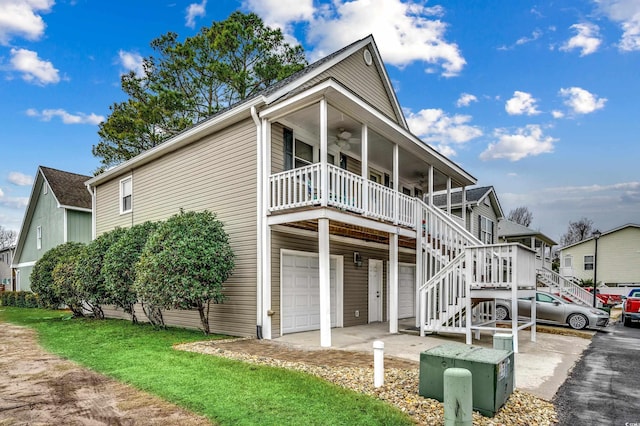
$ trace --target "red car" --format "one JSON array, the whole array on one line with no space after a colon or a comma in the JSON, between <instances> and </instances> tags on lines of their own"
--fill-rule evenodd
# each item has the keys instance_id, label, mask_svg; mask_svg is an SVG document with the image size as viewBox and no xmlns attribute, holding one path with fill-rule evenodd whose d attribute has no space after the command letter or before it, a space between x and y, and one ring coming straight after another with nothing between
<instances>
[{"instance_id":1,"label":"red car","mask_svg":"<svg viewBox=\"0 0 640 426\"><path fill-rule=\"evenodd\" d=\"M623 304L622 321L624 326L630 326L632 322L640 322L640 287L635 289L631 290L629 294Z\"/></svg>"}]
</instances>

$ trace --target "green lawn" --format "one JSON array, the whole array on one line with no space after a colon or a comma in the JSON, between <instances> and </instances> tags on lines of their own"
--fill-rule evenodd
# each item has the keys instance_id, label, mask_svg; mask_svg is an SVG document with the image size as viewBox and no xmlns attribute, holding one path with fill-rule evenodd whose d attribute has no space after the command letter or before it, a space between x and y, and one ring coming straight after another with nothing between
<instances>
[{"instance_id":1,"label":"green lawn","mask_svg":"<svg viewBox=\"0 0 640 426\"><path fill-rule=\"evenodd\" d=\"M0 320L34 328L38 333L40 342L47 350L206 416L214 422L224 425L276 425L289 424L320 425L396 425L411 424L411 420L398 410L373 398L341 388L309 375L284 369L259 366L221 358L172 350L174 343L202 340L204 336L200 332L181 329L158 331L147 325L134 325L127 321L105 320L71 319L67 312L0 307Z\"/></svg>"}]
</instances>

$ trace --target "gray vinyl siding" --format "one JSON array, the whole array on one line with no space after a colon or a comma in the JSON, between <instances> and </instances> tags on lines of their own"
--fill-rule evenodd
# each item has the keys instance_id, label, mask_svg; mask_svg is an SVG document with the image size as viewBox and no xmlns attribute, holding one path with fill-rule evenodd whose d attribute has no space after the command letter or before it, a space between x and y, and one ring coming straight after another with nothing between
<instances>
[{"instance_id":1,"label":"gray vinyl siding","mask_svg":"<svg viewBox=\"0 0 640 426\"><path fill-rule=\"evenodd\" d=\"M284 126L279 123L273 123L271 129L271 173L278 173L284 171L284 145L283 132Z\"/></svg>"},{"instance_id":2,"label":"gray vinyl siding","mask_svg":"<svg viewBox=\"0 0 640 426\"><path fill-rule=\"evenodd\" d=\"M479 205L473 205L473 207L469 225L471 226L470 232L476 237L480 238L479 217L482 216L487 218L493 221L493 239L492 243L497 243L497 232L498 220L497 216L493 207L486 205L483 200Z\"/></svg>"},{"instance_id":3,"label":"gray vinyl siding","mask_svg":"<svg viewBox=\"0 0 640 426\"><path fill-rule=\"evenodd\" d=\"M326 71L320 74L300 88L296 91L301 91L329 78L333 78L352 91L362 97L365 101L397 123L400 123L393 107L393 102L383 83L382 76L382 70L378 69L379 64L374 60L371 66L366 65L363 58L363 53L364 49L361 49Z\"/></svg>"},{"instance_id":4,"label":"gray vinyl siding","mask_svg":"<svg viewBox=\"0 0 640 426\"><path fill-rule=\"evenodd\" d=\"M373 248L360 245L353 245L343 242L330 241L330 254L343 256L343 315L343 323L344 327L367 324L368 320L368 259L383 260L383 310L384 320L387 320L387 278L389 253L388 249ZM272 334L274 338L280 336L280 259L281 249L293 250L314 253L318 253L318 242L317 238L281 232L273 232L271 240L272 247L271 251L272 283L271 306L275 313L272 319ZM400 253L399 262L415 264L415 254ZM362 266L357 267L353 261L353 251L359 252L362 258ZM359 317L355 317L355 310L359 311Z\"/></svg>"},{"instance_id":5,"label":"gray vinyl siding","mask_svg":"<svg viewBox=\"0 0 640 426\"><path fill-rule=\"evenodd\" d=\"M607 284L640 283L640 227L626 227L610 234L603 235L598 241L597 274L597 281ZM579 279L594 279L594 270L584 270L584 256L593 256L595 252L595 243L593 239L560 251L561 266L563 266L564 256L572 255L573 276Z\"/></svg>"},{"instance_id":6,"label":"gray vinyl siding","mask_svg":"<svg viewBox=\"0 0 640 426\"><path fill-rule=\"evenodd\" d=\"M72 210L67 209L67 241L74 241L86 243L90 242L92 238L92 225L91 223L92 217L91 213Z\"/></svg>"},{"instance_id":7,"label":"gray vinyl siding","mask_svg":"<svg viewBox=\"0 0 640 426\"><path fill-rule=\"evenodd\" d=\"M210 323L213 332L242 336L251 336L255 335L256 307L257 191L256 127L252 120L247 119L213 135L179 149L136 169L131 173L133 185L133 212L119 215L119 181L130 174L123 174L98 187L96 204L97 230L98 235L119 225L124 227L148 221L164 220L182 210L188 211L210 210L223 222L236 258L236 266L232 276L225 284L225 294L229 299L223 304L211 306ZM199 329L200 321L197 311L170 310L163 314L168 324ZM139 309L139 317L145 317Z\"/></svg>"}]
</instances>

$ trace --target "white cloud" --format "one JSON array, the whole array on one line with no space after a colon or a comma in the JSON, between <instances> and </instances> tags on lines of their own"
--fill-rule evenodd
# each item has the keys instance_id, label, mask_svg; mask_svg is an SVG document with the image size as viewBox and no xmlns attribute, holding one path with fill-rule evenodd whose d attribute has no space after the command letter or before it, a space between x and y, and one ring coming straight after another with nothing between
<instances>
[{"instance_id":1,"label":"white cloud","mask_svg":"<svg viewBox=\"0 0 640 426\"><path fill-rule=\"evenodd\" d=\"M579 23L571 26L570 28L574 30L577 34L570 39L560 47L560 50L566 51L570 51L574 49L581 49L581 53L580 56L585 56L596 52L601 43L601 39L599 37L599 28L597 25L589 23Z\"/></svg>"},{"instance_id":2,"label":"white cloud","mask_svg":"<svg viewBox=\"0 0 640 426\"><path fill-rule=\"evenodd\" d=\"M139 78L145 75L143 64L143 60L142 56L138 53L134 52L128 52L123 50L119 50L119 56L120 64L128 71L133 71Z\"/></svg>"},{"instance_id":3,"label":"white cloud","mask_svg":"<svg viewBox=\"0 0 640 426\"><path fill-rule=\"evenodd\" d=\"M185 19L186 21L185 25L191 28L195 28L195 17L202 17L206 15L206 10L207 0L202 0L202 3L193 3L188 6L186 10L186 15Z\"/></svg>"},{"instance_id":4,"label":"white cloud","mask_svg":"<svg viewBox=\"0 0 640 426\"><path fill-rule=\"evenodd\" d=\"M12 57L10 61L13 69L22 73L22 78L26 81L41 85L56 83L60 81L58 71L51 62L39 59L37 52L24 49L17 49L13 48L10 52Z\"/></svg>"},{"instance_id":5,"label":"white cloud","mask_svg":"<svg viewBox=\"0 0 640 426\"><path fill-rule=\"evenodd\" d=\"M7 45L13 37L22 37L28 40L37 40L44 34L45 24L40 14L49 12L54 3L54 0L2 0L0 3L0 44Z\"/></svg>"},{"instance_id":6,"label":"white cloud","mask_svg":"<svg viewBox=\"0 0 640 426\"><path fill-rule=\"evenodd\" d=\"M411 0L336 0L314 8L312 0L304 0L300 2L293 0L280 1L270 0L263 2L256 0L246 0L245 5L260 15L269 24L278 26L286 31L289 39L294 38L291 32L290 23L297 22L308 24L308 41L316 47L310 54L312 60L323 57L332 52L372 33L386 63L401 67L420 60L430 65L425 67L425 72L432 72L436 66L441 69L441 74L446 77L455 76L461 72L466 63L457 45L449 42L445 39L447 24L439 19L445 10L440 6L426 7L423 1Z\"/></svg>"},{"instance_id":7,"label":"white cloud","mask_svg":"<svg viewBox=\"0 0 640 426\"><path fill-rule=\"evenodd\" d=\"M446 157L452 157L456 155L457 154L455 150L448 145L438 144L439 145L435 145L435 149L439 152Z\"/></svg>"},{"instance_id":8,"label":"white cloud","mask_svg":"<svg viewBox=\"0 0 640 426\"><path fill-rule=\"evenodd\" d=\"M24 174L20 172L10 172L8 176L8 180L9 182L19 186L28 186L32 185L34 180L32 176ZM2 195L1 193L0 196Z\"/></svg>"},{"instance_id":9,"label":"white cloud","mask_svg":"<svg viewBox=\"0 0 640 426\"><path fill-rule=\"evenodd\" d=\"M524 127L517 129L515 133L511 133L504 129L496 129L494 135L498 141L494 143L490 143L486 150L480 154L480 159L484 160L505 159L512 161L518 161L529 156L536 156L545 153L553 152L554 144L557 140L549 136L544 136L542 129L539 125L528 125Z\"/></svg>"},{"instance_id":10,"label":"white cloud","mask_svg":"<svg viewBox=\"0 0 640 426\"><path fill-rule=\"evenodd\" d=\"M31 117L37 117L44 121L51 121L52 118L56 117L60 118L63 124L84 124L97 125L105 120L104 116L98 115L93 113L87 114L79 112L75 114L72 114L62 109L46 109L39 112L34 109L27 109L26 114Z\"/></svg>"},{"instance_id":11,"label":"white cloud","mask_svg":"<svg viewBox=\"0 0 640 426\"><path fill-rule=\"evenodd\" d=\"M472 102L476 102L478 101L477 97L471 94L466 93L462 93L456 103L457 108L458 107L464 107L469 106Z\"/></svg>"},{"instance_id":12,"label":"white cloud","mask_svg":"<svg viewBox=\"0 0 640 426\"><path fill-rule=\"evenodd\" d=\"M28 197L5 197L4 194L0 194L0 205L11 208L19 209L23 209L27 207L28 203Z\"/></svg>"},{"instance_id":13,"label":"white cloud","mask_svg":"<svg viewBox=\"0 0 640 426\"><path fill-rule=\"evenodd\" d=\"M640 50L640 3L636 0L596 0L604 14L613 21L619 23L623 31L620 41L618 45L619 49L623 51L633 51Z\"/></svg>"},{"instance_id":14,"label":"white cloud","mask_svg":"<svg viewBox=\"0 0 640 426\"><path fill-rule=\"evenodd\" d=\"M561 111L557 110L554 110L551 112L553 117L557 119L563 118L565 114Z\"/></svg>"},{"instance_id":15,"label":"white cloud","mask_svg":"<svg viewBox=\"0 0 640 426\"><path fill-rule=\"evenodd\" d=\"M522 37L516 41L516 45L522 45L527 43L532 42L538 39L543 35L542 31L538 30L536 30L532 32L531 36L527 37Z\"/></svg>"},{"instance_id":16,"label":"white cloud","mask_svg":"<svg viewBox=\"0 0 640 426\"><path fill-rule=\"evenodd\" d=\"M508 114L513 115L535 115L541 113L536 108L536 104L537 100L533 98L531 94L526 92L515 91L512 98L507 101L505 105L505 109Z\"/></svg>"},{"instance_id":17,"label":"white cloud","mask_svg":"<svg viewBox=\"0 0 640 426\"><path fill-rule=\"evenodd\" d=\"M291 31L290 24L294 22L313 21L315 10L313 6L313 0L245 0L244 6L259 15L267 25L273 28L279 28L285 31Z\"/></svg>"},{"instance_id":18,"label":"white cloud","mask_svg":"<svg viewBox=\"0 0 640 426\"><path fill-rule=\"evenodd\" d=\"M482 136L483 132L479 127L466 124L471 120L471 116L458 114L450 116L440 109L424 109L415 114L408 112L407 121L412 132L426 142L434 144L439 151L448 155L454 155L456 151L448 145L455 144L462 144L478 137Z\"/></svg>"},{"instance_id":19,"label":"white cloud","mask_svg":"<svg viewBox=\"0 0 640 426\"><path fill-rule=\"evenodd\" d=\"M560 89L559 94L565 99L564 104L570 108L574 114L587 114L603 108L607 100L606 98L600 98L584 89L577 87L571 87L569 88L564 88Z\"/></svg>"}]
</instances>

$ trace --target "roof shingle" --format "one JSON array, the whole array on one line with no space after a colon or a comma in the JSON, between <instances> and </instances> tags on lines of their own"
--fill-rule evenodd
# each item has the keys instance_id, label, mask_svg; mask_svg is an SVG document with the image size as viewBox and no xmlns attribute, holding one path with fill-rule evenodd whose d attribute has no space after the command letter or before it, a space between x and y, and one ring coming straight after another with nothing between
<instances>
[{"instance_id":1,"label":"roof shingle","mask_svg":"<svg viewBox=\"0 0 640 426\"><path fill-rule=\"evenodd\" d=\"M90 176L82 175L59 170L42 166L39 167L42 173L59 203L62 205L86 209L92 209L92 201L91 196L84 183L91 178Z\"/></svg>"}]
</instances>

